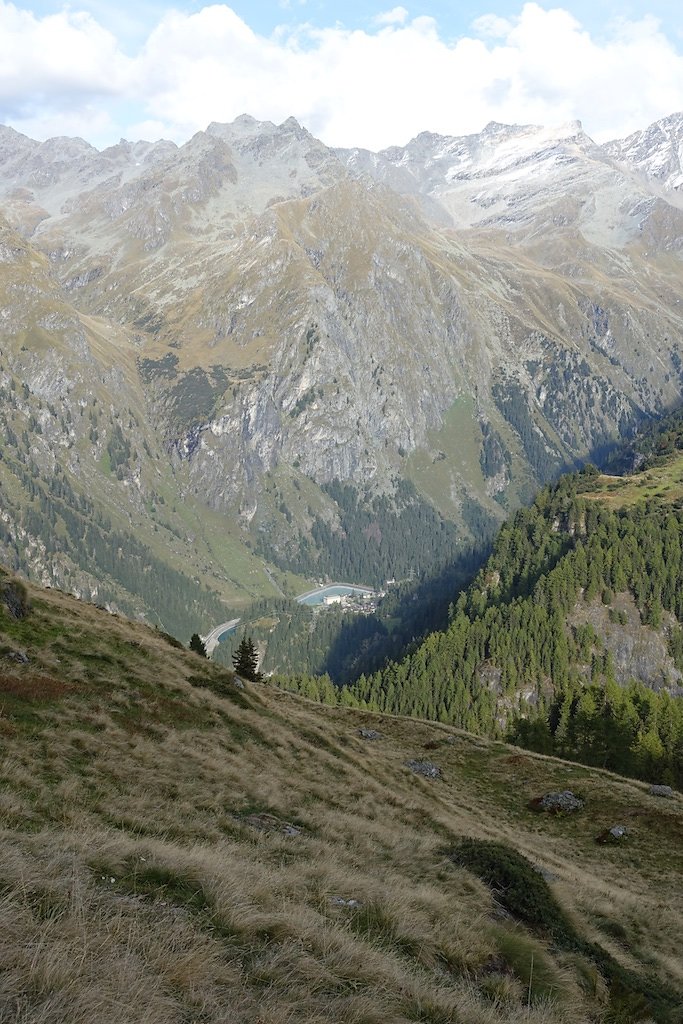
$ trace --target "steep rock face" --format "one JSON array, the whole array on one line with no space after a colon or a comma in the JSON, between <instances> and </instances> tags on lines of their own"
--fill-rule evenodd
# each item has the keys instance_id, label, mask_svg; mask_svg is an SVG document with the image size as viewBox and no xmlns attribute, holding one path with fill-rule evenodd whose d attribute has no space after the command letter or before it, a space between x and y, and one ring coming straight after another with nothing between
<instances>
[{"instance_id":1,"label":"steep rock face","mask_svg":"<svg viewBox=\"0 0 683 1024\"><path fill-rule=\"evenodd\" d=\"M214 455L218 435L234 456L235 439L246 448L237 458L242 462L249 446L263 469L273 470L278 460L298 461L301 471L322 483L336 478L374 480L396 464L398 447L408 451L425 442L428 429L440 426L441 413L455 398L468 347L462 307L454 290L425 258L413 241L414 218L393 212L387 198L347 184L332 188L305 202L277 209L259 219L256 252L253 242L234 253L235 264L245 266L235 289L207 300L200 316L214 325L213 357L220 360L226 340L246 354L252 346L266 366L224 398L224 408L206 430ZM324 240L323 224L335 241Z\"/></svg>"},{"instance_id":2,"label":"steep rock face","mask_svg":"<svg viewBox=\"0 0 683 1024\"><path fill-rule=\"evenodd\" d=\"M340 158L355 173L360 169L381 180L387 180L396 190L411 192L428 200L426 208L430 212L438 205L453 227L496 227L507 231L517 230L537 224L544 208L566 197L567 181L585 185L589 177L594 179L602 161L600 150L583 131L578 121L552 130L530 126L507 126L492 122L479 134L461 138L422 133L404 147L392 147L374 156L353 150L338 150Z\"/></svg>"},{"instance_id":3,"label":"steep rock face","mask_svg":"<svg viewBox=\"0 0 683 1024\"><path fill-rule=\"evenodd\" d=\"M162 471L170 498L234 516L252 533L276 522L267 492L272 477L324 485L337 478L387 493L406 475L465 529L472 501L498 519L543 479L602 450L681 398L683 313L680 256L683 221L676 190L681 117L673 117L622 143L598 147L575 122L557 129L491 124L478 135L452 139L424 133L407 145L379 152L330 150L292 119L279 126L244 116L230 125L213 124L181 145L124 141L100 153L81 140L32 141L7 128L0 131L0 199L7 222L1 244L2 317L13 369L36 399L63 400L80 419L79 403L105 393L112 432L116 408L124 403L151 452L162 453L163 470L137 443L138 468L105 488L108 503L143 512L154 474ZM88 444L85 431L78 454L63 455L69 471L96 485L110 434ZM306 531L310 511L288 527ZM313 503L335 517L319 491ZM22 252L32 265L15 274Z\"/></svg>"},{"instance_id":4,"label":"steep rock face","mask_svg":"<svg viewBox=\"0 0 683 1024\"><path fill-rule=\"evenodd\" d=\"M611 610L598 601L588 603L578 602L568 619L571 626L590 624L602 640L605 648L612 655L615 678L620 685L624 686L634 679L657 691L665 690L676 696L683 696L682 677L667 647L667 636L675 622L674 616L667 616L666 625L657 630L644 625L631 594L617 594ZM622 621L615 621L614 611L621 612ZM590 679L590 666L585 666L584 675Z\"/></svg>"},{"instance_id":5,"label":"steep rock face","mask_svg":"<svg viewBox=\"0 0 683 1024\"><path fill-rule=\"evenodd\" d=\"M668 201L680 207L682 205L681 195L683 188L683 115L679 113L659 120L644 130L636 132L624 140L617 140L606 145L604 149L611 158L631 170L635 170L651 185L660 185L665 192Z\"/></svg>"}]
</instances>

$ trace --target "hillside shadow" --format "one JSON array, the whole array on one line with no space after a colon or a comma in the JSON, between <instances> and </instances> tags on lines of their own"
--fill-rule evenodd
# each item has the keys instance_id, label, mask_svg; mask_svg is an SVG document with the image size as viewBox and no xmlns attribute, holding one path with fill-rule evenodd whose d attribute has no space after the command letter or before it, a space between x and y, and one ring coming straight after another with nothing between
<instances>
[{"instance_id":1,"label":"hillside shadow","mask_svg":"<svg viewBox=\"0 0 683 1024\"><path fill-rule=\"evenodd\" d=\"M460 591L468 585L489 556L494 538L489 537L479 545L464 550L455 561L444 567L435 575L397 586L388 592L375 613L368 615L347 617L341 622L337 635L333 638L321 671L327 672L335 684L352 682L360 675L374 672L390 660L405 656L430 632L445 629L448 624L450 606L456 599Z\"/></svg>"}]
</instances>

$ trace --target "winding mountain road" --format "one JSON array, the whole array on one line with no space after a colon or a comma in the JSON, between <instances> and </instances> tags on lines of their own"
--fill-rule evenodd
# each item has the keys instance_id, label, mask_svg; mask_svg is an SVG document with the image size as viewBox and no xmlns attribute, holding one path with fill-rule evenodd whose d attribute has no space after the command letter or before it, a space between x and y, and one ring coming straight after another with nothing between
<instances>
[{"instance_id":1,"label":"winding mountain road","mask_svg":"<svg viewBox=\"0 0 683 1024\"><path fill-rule=\"evenodd\" d=\"M235 618L219 625L213 628L206 636L202 638L205 648L207 656L210 657L220 640L224 634L237 626L241 620L240 618Z\"/></svg>"}]
</instances>

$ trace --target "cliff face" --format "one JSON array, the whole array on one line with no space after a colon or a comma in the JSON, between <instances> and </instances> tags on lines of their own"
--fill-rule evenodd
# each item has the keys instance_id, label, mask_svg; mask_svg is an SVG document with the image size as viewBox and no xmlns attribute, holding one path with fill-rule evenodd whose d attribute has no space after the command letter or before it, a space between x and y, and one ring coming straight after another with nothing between
<instances>
[{"instance_id":1,"label":"cliff face","mask_svg":"<svg viewBox=\"0 0 683 1024\"><path fill-rule=\"evenodd\" d=\"M646 418L679 402L682 387L680 242L683 224L674 150L683 119L674 117L623 143L596 146L575 123L556 130L490 125L479 135L455 140L424 134L404 148L375 153L330 150L291 119L279 127L244 116L231 125L213 125L183 145L124 142L100 153L80 140L31 141L7 128L0 133L0 196L4 221L0 261L4 371L29 392L14 425L26 430L36 402L62 403L67 430L46 421L35 457L52 460L126 516L139 513L138 530L152 501L153 480L162 481L169 506L194 503L189 529L168 515L175 532L197 536L206 514L228 515L240 551L249 537L279 531L305 535L313 512L335 522L335 508L318 488L336 478L387 493L405 476L467 533L465 508L474 504L497 519L560 468L597 454ZM75 424L94 398L107 409L95 441ZM103 453L119 433L138 461L103 466ZM294 484L307 488L308 508L296 510L289 495ZM218 575L231 575L224 557Z\"/></svg>"}]
</instances>

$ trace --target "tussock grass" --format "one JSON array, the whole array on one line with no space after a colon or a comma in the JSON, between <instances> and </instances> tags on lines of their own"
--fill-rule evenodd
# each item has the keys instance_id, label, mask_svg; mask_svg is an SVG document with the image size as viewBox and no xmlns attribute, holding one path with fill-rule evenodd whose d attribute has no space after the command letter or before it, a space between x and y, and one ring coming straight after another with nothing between
<instances>
[{"instance_id":1,"label":"tussock grass","mask_svg":"<svg viewBox=\"0 0 683 1024\"><path fill-rule=\"evenodd\" d=\"M635 1005L591 953L593 945L622 967L683 1002L679 941L683 920L683 895L680 890L682 809L679 801L655 804L640 784L480 740L431 724L314 705L264 686L236 690L229 674L207 662L198 681L197 656L175 648L153 630L99 612L59 594L28 589L31 610L22 620L0 611L0 649L26 650L29 663L0 662L0 1022L131 1024L286 1024L293 1022L481 1024L584 1024L653 1018L675 1021L675 1010L644 992L645 1005ZM538 928L535 921L501 918L501 895L488 879L446 856L465 838L496 842L557 876L546 889L588 949L562 949L551 927ZM566 788L570 781L586 795L586 809L574 819L553 819L527 811L528 799L547 789ZM629 847L598 848L592 838L614 819L637 822ZM405 760L421 757L427 743L442 771L441 780L420 779L405 768ZM296 826L297 834L254 827L249 817L261 814ZM356 735L359 724L381 729L382 744L366 744ZM55 683L37 688L43 676Z\"/></svg>"}]
</instances>

